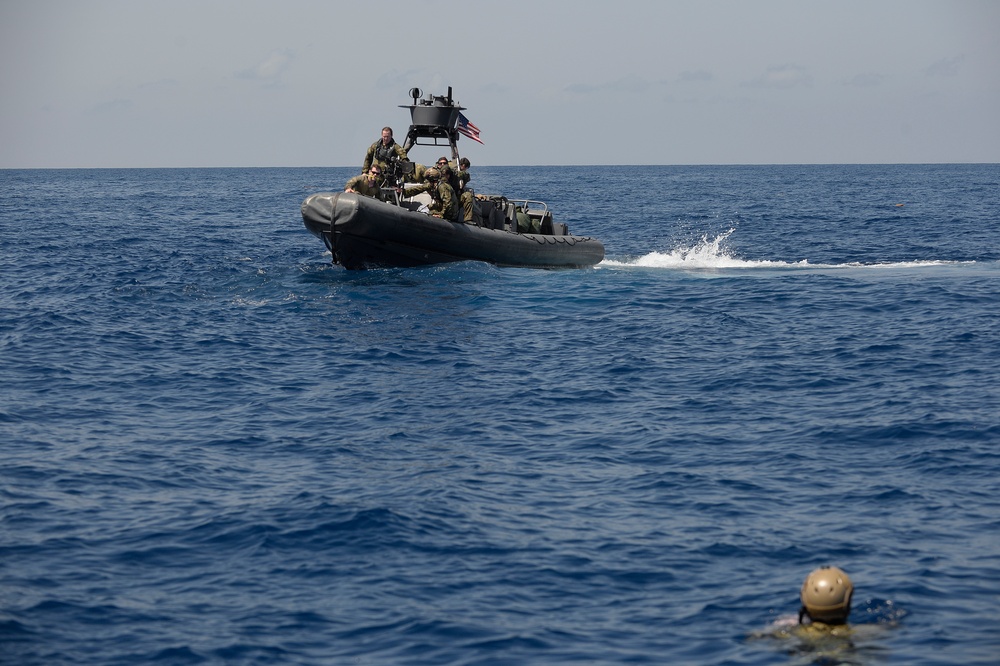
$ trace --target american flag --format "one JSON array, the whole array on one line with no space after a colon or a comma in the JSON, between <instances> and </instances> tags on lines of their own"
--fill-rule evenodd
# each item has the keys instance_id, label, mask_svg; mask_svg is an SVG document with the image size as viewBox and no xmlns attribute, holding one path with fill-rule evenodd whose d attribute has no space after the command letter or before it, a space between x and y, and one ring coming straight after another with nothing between
<instances>
[{"instance_id":1,"label":"american flag","mask_svg":"<svg viewBox=\"0 0 1000 666\"><path fill-rule=\"evenodd\" d=\"M457 130L464 135L481 144L485 144L479 137L480 130L476 125L472 123L460 112L458 117Z\"/></svg>"}]
</instances>

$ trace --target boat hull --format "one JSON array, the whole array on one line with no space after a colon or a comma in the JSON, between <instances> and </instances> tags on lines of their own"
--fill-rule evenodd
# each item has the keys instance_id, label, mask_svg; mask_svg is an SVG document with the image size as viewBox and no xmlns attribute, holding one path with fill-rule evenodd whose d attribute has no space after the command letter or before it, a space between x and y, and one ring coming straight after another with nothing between
<instances>
[{"instance_id":1,"label":"boat hull","mask_svg":"<svg viewBox=\"0 0 1000 666\"><path fill-rule=\"evenodd\" d=\"M523 234L448 221L358 194L346 193L315 193L302 203L303 222L309 231L324 241L333 254L334 260L350 270L380 267L408 267L462 261L481 261L500 266L542 268L581 268L597 265L604 257L604 245L595 238L565 235Z\"/></svg>"}]
</instances>

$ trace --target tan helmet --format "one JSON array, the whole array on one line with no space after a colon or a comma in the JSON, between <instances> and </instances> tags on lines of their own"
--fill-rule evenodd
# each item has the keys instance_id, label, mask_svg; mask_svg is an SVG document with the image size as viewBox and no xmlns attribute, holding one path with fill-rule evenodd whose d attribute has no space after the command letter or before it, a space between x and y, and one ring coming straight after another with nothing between
<instances>
[{"instance_id":1,"label":"tan helmet","mask_svg":"<svg viewBox=\"0 0 1000 666\"><path fill-rule=\"evenodd\" d=\"M429 180L438 180L441 175L440 171L434 167L429 167L424 173L424 177Z\"/></svg>"},{"instance_id":2,"label":"tan helmet","mask_svg":"<svg viewBox=\"0 0 1000 666\"><path fill-rule=\"evenodd\" d=\"M836 567L825 566L812 571L804 581L800 593L802 604L809 617L815 621L833 624L845 622L849 614L852 594L854 589L851 580L844 571Z\"/></svg>"}]
</instances>

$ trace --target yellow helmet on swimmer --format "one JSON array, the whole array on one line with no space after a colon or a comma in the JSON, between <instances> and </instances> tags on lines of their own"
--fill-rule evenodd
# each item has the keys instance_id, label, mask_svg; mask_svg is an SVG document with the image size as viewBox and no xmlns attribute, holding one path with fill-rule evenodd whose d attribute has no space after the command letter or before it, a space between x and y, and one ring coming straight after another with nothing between
<instances>
[{"instance_id":1,"label":"yellow helmet on swimmer","mask_svg":"<svg viewBox=\"0 0 1000 666\"><path fill-rule=\"evenodd\" d=\"M852 582L844 571L836 567L825 566L812 571L805 580L801 588L800 596L804 610L812 620L829 624L837 624L844 623L849 615L851 599L854 590Z\"/></svg>"}]
</instances>

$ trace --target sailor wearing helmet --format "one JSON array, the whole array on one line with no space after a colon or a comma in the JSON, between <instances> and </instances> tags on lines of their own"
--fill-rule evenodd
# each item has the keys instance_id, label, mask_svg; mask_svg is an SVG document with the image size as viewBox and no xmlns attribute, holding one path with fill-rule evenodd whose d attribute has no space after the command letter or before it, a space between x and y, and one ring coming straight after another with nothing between
<instances>
[{"instance_id":1,"label":"sailor wearing helmet","mask_svg":"<svg viewBox=\"0 0 1000 666\"><path fill-rule=\"evenodd\" d=\"M846 624L853 592L853 585L846 573L835 567L822 567L811 572L806 578L800 590L801 608L796 621L796 616L784 616L779 618L764 631L752 633L748 638L778 640L792 653L808 656L815 663L853 663L858 651L855 641L855 631Z\"/></svg>"},{"instance_id":2,"label":"sailor wearing helmet","mask_svg":"<svg viewBox=\"0 0 1000 666\"><path fill-rule=\"evenodd\" d=\"M432 198L432 202L428 208L431 215L451 221L459 221L459 207L457 198L453 189L442 177L441 173L435 166L427 169L424 175L426 183L407 189L408 197L422 192L429 192Z\"/></svg>"},{"instance_id":3,"label":"sailor wearing helmet","mask_svg":"<svg viewBox=\"0 0 1000 666\"><path fill-rule=\"evenodd\" d=\"M852 581L844 571L835 566L825 566L812 571L805 580L800 590L801 608L799 612L799 623L804 624L807 617L811 623L820 623L831 626L844 625L847 621L854 589Z\"/></svg>"},{"instance_id":4,"label":"sailor wearing helmet","mask_svg":"<svg viewBox=\"0 0 1000 666\"><path fill-rule=\"evenodd\" d=\"M892 601L884 600L872 607L873 600L868 600L867 616L861 623L854 626L848 625L854 588L851 578L840 568L833 566L823 566L810 572L800 588L801 607L797 619L795 615L778 617L766 630L750 633L749 638L781 641L784 649L809 658L810 663L868 663L864 656L884 649L879 643L887 629L897 626L906 611L896 606Z\"/></svg>"}]
</instances>

